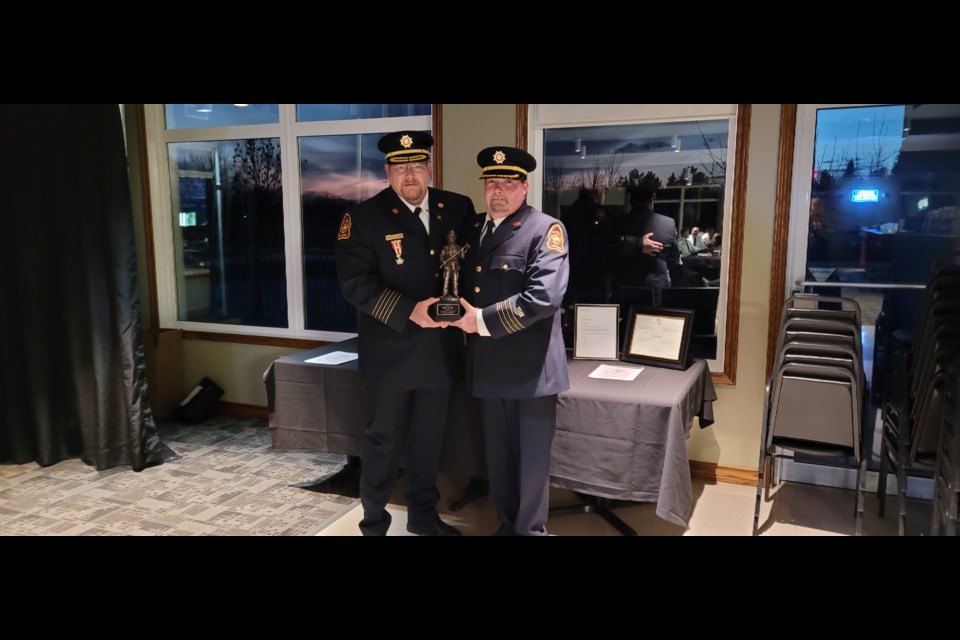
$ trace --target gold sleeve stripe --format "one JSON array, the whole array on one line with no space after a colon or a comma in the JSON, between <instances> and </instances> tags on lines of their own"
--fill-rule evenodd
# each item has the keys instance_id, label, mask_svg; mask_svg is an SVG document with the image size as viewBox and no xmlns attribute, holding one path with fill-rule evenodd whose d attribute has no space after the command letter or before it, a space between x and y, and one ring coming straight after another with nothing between
<instances>
[{"instance_id":1,"label":"gold sleeve stripe","mask_svg":"<svg viewBox=\"0 0 960 640\"><path fill-rule=\"evenodd\" d=\"M519 331L524 328L517 319L517 317L513 310L513 305L508 302L503 302L503 314L509 323L514 327L513 331Z\"/></svg>"},{"instance_id":2,"label":"gold sleeve stripe","mask_svg":"<svg viewBox=\"0 0 960 640\"><path fill-rule=\"evenodd\" d=\"M371 315L379 320L380 318L379 311L386 296L390 289L384 289L374 306L371 312Z\"/></svg>"},{"instance_id":3,"label":"gold sleeve stripe","mask_svg":"<svg viewBox=\"0 0 960 640\"><path fill-rule=\"evenodd\" d=\"M389 307L385 313L385 317L383 321L385 325L391 316L396 305L400 298L400 294L395 292L391 292L395 294L392 300L389 304Z\"/></svg>"},{"instance_id":4,"label":"gold sleeve stripe","mask_svg":"<svg viewBox=\"0 0 960 640\"><path fill-rule=\"evenodd\" d=\"M399 294L386 287L372 310L372 315L381 322L386 323L386 319L389 317L388 306L392 311L392 306L396 304L396 300L399 298Z\"/></svg>"},{"instance_id":5,"label":"gold sleeve stripe","mask_svg":"<svg viewBox=\"0 0 960 640\"><path fill-rule=\"evenodd\" d=\"M516 327L516 331L522 330L524 328L523 324L519 320L516 314L514 306L508 302L504 302L505 308L505 312L506 316L512 323Z\"/></svg>"},{"instance_id":6,"label":"gold sleeve stripe","mask_svg":"<svg viewBox=\"0 0 960 640\"><path fill-rule=\"evenodd\" d=\"M497 310L502 324L509 333L513 333L524 328L522 324L517 321L512 312L512 305L507 301L502 301L497 303Z\"/></svg>"},{"instance_id":7,"label":"gold sleeve stripe","mask_svg":"<svg viewBox=\"0 0 960 640\"><path fill-rule=\"evenodd\" d=\"M496 305L497 315L498 313L498 318L504 328L508 333L512 333L511 329L507 324L504 317L502 309L502 303L498 302Z\"/></svg>"}]
</instances>

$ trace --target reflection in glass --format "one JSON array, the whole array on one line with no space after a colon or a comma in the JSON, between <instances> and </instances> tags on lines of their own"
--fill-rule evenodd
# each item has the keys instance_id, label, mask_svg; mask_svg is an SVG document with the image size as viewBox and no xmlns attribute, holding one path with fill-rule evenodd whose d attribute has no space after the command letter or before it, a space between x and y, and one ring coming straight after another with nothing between
<instances>
[{"instance_id":1,"label":"reflection in glass","mask_svg":"<svg viewBox=\"0 0 960 640\"><path fill-rule=\"evenodd\" d=\"M707 359L717 358L717 319L720 288L723 284L720 255L724 226L724 199L728 153L728 119L664 123L548 129L544 130L543 211L563 220L569 232L571 273L565 305L569 312L564 317L572 319L572 305L579 303L619 303L624 310L634 303L695 310L694 336L690 348L696 357ZM621 254L640 251L640 238L631 244L622 231L628 223L630 190L645 190L655 192L654 211L672 219L676 229L695 227L701 232L710 230L708 243L699 245L691 257L670 260L669 285L672 290L652 291L639 285L629 272L637 262L621 259ZM573 335L565 328L565 338Z\"/></svg>"},{"instance_id":2,"label":"reflection in glass","mask_svg":"<svg viewBox=\"0 0 960 640\"><path fill-rule=\"evenodd\" d=\"M167 129L188 129L209 127L279 123L279 104L247 104L243 105L223 104L165 104L166 125Z\"/></svg>"},{"instance_id":3,"label":"reflection in glass","mask_svg":"<svg viewBox=\"0 0 960 640\"><path fill-rule=\"evenodd\" d=\"M383 133L372 134L306 137L300 137L301 194L304 266L304 299L306 328L311 329L350 332L356 332L356 310L342 298L334 265L334 246L343 214L349 208L388 187L384 169L384 157L376 145Z\"/></svg>"},{"instance_id":4,"label":"reflection in glass","mask_svg":"<svg viewBox=\"0 0 960 640\"><path fill-rule=\"evenodd\" d=\"M288 327L287 312L283 212L281 193L280 145L278 139L251 139L169 144L168 152L177 173L172 192L178 299L178 316L180 320L272 327Z\"/></svg>"},{"instance_id":5,"label":"reflection in glass","mask_svg":"<svg viewBox=\"0 0 960 640\"><path fill-rule=\"evenodd\" d=\"M819 109L817 118L808 227L805 279L809 284L806 291L855 298L861 306L864 331L864 355L873 361L871 386L875 401L883 389L889 343L894 337L910 339L918 324L925 290L933 263L942 255L960 250L960 105L918 104Z\"/></svg>"},{"instance_id":6,"label":"reflection in glass","mask_svg":"<svg viewBox=\"0 0 960 640\"><path fill-rule=\"evenodd\" d=\"M807 251L807 281L891 284L926 284L931 262L939 255L957 247L960 194L960 105L923 104L819 109L817 119Z\"/></svg>"},{"instance_id":7,"label":"reflection in glass","mask_svg":"<svg viewBox=\"0 0 960 640\"><path fill-rule=\"evenodd\" d=\"M431 104L298 104L297 108L298 113L297 118L298 122L341 120L368 119L375 118L431 115Z\"/></svg>"}]
</instances>

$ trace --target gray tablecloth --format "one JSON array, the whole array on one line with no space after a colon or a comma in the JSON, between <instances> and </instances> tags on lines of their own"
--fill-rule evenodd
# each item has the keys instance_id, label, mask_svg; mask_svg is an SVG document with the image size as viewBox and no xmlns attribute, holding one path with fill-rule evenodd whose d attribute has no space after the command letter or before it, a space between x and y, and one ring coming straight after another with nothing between
<instances>
[{"instance_id":1,"label":"gray tablecloth","mask_svg":"<svg viewBox=\"0 0 960 640\"><path fill-rule=\"evenodd\" d=\"M657 516L685 527L692 507L690 474L685 442L696 415L702 428L712 423L712 402L717 398L706 363L697 360L686 372L648 367L634 381L600 380L587 377L602 362L592 361L568 361L571 389L558 398L558 427L552 453L551 483L559 487L606 498L657 503ZM329 452L360 456L362 428L366 419L366 390L355 361L334 366L306 363L308 359L334 351L356 352L356 338L276 360L265 374L272 445L277 450ZM448 473L485 478L482 430L477 403L457 385L451 399L442 469Z\"/></svg>"},{"instance_id":2,"label":"gray tablecloth","mask_svg":"<svg viewBox=\"0 0 960 640\"><path fill-rule=\"evenodd\" d=\"M558 425L552 453L551 483L556 486L599 497L657 503L656 513L662 519L686 527L692 507L691 479L686 444L694 417L699 416L701 428L713 423L713 403L717 394L704 361L697 361L684 372L647 366L634 381L602 380L587 377L602 363L595 361L568 361L572 389L559 396Z\"/></svg>"},{"instance_id":3,"label":"gray tablecloth","mask_svg":"<svg viewBox=\"0 0 960 640\"><path fill-rule=\"evenodd\" d=\"M362 451L362 431L367 418L367 390L358 369L358 360L337 365L325 365L305 362L315 357L336 351L357 353L357 338L281 358L273 362L264 375L268 399L269 423L273 449L289 451L318 451L360 456ZM485 477L483 442L478 403L464 392L460 385L456 385L451 396L441 469L448 473L468 476Z\"/></svg>"}]
</instances>

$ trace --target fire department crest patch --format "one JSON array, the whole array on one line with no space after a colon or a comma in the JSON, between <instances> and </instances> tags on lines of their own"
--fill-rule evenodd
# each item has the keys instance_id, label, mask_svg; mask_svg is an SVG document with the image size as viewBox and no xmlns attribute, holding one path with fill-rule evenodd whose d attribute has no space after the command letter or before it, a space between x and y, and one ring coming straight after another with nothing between
<instances>
[{"instance_id":1,"label":"fire department crest patch","mask_svg":"<svg viewBox=\"0 0 960 640\"><path fill-rule=\"evenodd\" d=\"M351 230L352 223L351 218L349 214L345 214L343 218L341 223L340 228L337 239L342 240L349 239Z\"/></svg>"},{"instance_id":2,"label":"fire department crest patch","mask_svg":"<svg viewBox=\"0 0 960 640\"><path fill-rule=\"evenodd\" d=\"M562 227L560 224L553 224L550 228L547 235L547 249L555 251L562 254L565 250L565 242Z\"/></svg>"}]
</instances>

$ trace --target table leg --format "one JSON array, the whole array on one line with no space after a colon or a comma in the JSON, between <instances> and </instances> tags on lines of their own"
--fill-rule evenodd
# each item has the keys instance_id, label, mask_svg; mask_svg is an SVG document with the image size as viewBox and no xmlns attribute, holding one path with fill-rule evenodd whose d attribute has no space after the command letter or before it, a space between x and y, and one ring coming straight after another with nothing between
<instances>
[{"instance_id":1,"label":"table leg","mask_svg":"<svg viewBox=\"0 0 960 640\"><path fill-rule=\"evenodd\" d=\"M583 504L550 508L548 517L558 517L575 514L586 513L593 513L601 517L624 536L638 536L637 532L611 511L614 501L604 498L574 492Z\"/></svg>"}]
</instances>

